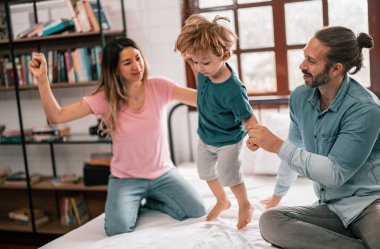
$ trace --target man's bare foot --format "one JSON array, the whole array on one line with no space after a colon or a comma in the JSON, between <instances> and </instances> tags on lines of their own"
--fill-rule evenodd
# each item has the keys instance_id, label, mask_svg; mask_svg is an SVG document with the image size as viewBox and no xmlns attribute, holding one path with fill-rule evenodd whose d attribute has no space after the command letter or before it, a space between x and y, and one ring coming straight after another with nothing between
<instances>
[{"instance_id":1,"label":"man's bare foot","mask_svg":"<svg viewBox=\"0 0 380 249\"><path fill-rule=\"evenodd\" d=\"M219 216L219 214L225 210L229 209L231 206L230 200L226 199L222 201L220 201L218 200L214 207L212 209L208 214L206 218L206 221L211 221L215 219Z\"/></svg>"},{"instance_id":2,"label":"man's bare foot","mask_svg":"<svg viewBox=\"0 0 380 249\"><path fill-rule=\"evenodd\" d=\"M245 227L251 222L252 216L254 209L250 202L247 202L246 204L239 206L239 210L237 227L239 230Z\"/></svg>"}]
</instances>

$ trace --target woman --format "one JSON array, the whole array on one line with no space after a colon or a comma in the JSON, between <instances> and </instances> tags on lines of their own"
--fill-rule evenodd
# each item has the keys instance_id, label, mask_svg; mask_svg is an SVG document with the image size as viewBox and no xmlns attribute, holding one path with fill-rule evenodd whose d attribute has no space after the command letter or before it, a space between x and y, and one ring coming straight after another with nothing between
<instances>
[{"instance_id":1,"label":"woman","mask_svg":"<svg viewBox=\"0 0 380 249\"><path fill-rule=\"evenodd\" d=\"M133 40L126 38L117 38L107 43L103 52L103 56L100 82L94 93L83 97L80 101L64 107L59 106L51 91L47 76L47 65L43 54L38 53L29 64L30 69L37 81L43 107L50 123L55 124L67 122L92 114L103 117L103 121L100 127L107 126L102 131L112 138L113 154L105 212L105 231L110 236L131 231L135 228L142 200L146 200L145 204L148 208L162 211L179 220L197 217L205 215L205 210L200 197L196 192L179 174L171 162L162 120L168 103L172 100L176 100L186 104L196 106L196 90L178 86L169 80L162 78L148 78L147 64L139 48Z\"/></svg>"}]
</instances>

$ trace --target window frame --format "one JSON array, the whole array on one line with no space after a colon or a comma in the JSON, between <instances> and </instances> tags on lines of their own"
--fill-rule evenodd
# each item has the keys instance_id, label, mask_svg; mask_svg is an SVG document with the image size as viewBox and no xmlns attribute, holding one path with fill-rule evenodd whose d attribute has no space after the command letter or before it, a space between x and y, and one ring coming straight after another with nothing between
<instances>
[{"instance_id":1,"label":"window frame","mask_svg":"<svg viewBox=\"0 0 380 249\"><path fill-rule=\"evenodd\" d=\"M277 85L277 91L259 91L248 88L248 95L252 96L269 95L290 95L288 76L288 70L287 51L294 49L303 49L306 44L288 45L286 43L285 8L285 3L302 2L309 0L275 0L255 3L237 4L237 0L233 0L233 4L228 6L223 6L199 9L199 0L182 0L182 11L183 23L192 14L205 12L231 10L234 12L234 18L235 32L239 38L239 22L237 13L238 9L265 6L271 6L273 11L274 47L250 49L241 49L238 41L236 47L233 53L237 55L238 74L241 79L242 77L241 55L245 53L269 51L275 52L275 61ZM380 47L376 47L376 43L380 43L380 34L378 33L380 29L380 1L376 0L368 0L368 20L369 34L374 38L375 45L370 51L370 85L369 89L374 92L377 96L380 96L380 70L375 69L376 65L380 66ZM186 78L188 87L196 88L196 81L190 67L186 62ZM328 0L322 0L323 26L328 26Z\"/></svg>"}]
</instances>

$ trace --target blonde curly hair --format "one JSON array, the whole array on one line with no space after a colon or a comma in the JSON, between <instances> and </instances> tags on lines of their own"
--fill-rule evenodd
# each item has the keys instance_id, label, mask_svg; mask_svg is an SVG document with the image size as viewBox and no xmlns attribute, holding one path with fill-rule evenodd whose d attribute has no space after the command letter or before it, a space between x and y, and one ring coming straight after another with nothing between
<instances>
[{"instance_id":1,"label":"blonde curly hair","mask_svg":"<svg viewBox=\"0 0 380 249\"><path fill-rule=\"evenodd\" d=\"M225 25L219 23L220 20L231 21L226 17L216 16L212 22L200 14L192 14L186 21L176 41L174 51L179 51L184 56L190 55L201 52L202 53L210 51L218 57L223 55L226 51L230 52L230 51L238 39L235 33Z\"/></svg>"}]
</instances>

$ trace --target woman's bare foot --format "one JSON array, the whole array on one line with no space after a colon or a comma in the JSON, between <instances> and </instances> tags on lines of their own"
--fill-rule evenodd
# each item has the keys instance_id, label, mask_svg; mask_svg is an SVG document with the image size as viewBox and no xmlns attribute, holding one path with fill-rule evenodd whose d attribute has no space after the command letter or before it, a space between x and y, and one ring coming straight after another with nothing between
<instances>
[{"instance_id":1,"label":"woman's bare foot","mask_svg":"<svg viewBox=\"0 0 380 249\"><path fill-rule=\"evenodd\" d=\"M251 222L252 216L254 209L250 202L248 202L244 204L240 206L239 205L239 210L237 228L240 229L241 229L245 227Z\"/></svg>"},{"instance_id":2,"label":"woman's bare foot","mask_svg":"<svg viewBox=\"0 0 380 249\"><path fill-rule=\"evenodd\" d=\"M208 214L206 218L206 221L211 221L215 219L219 216L219 214L225 210L229 209L231 206L230 200L226 199L222 201L220 201L218 200L214 207L212 209Z\"/></svg>"}]
</instances>

